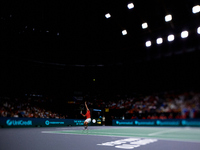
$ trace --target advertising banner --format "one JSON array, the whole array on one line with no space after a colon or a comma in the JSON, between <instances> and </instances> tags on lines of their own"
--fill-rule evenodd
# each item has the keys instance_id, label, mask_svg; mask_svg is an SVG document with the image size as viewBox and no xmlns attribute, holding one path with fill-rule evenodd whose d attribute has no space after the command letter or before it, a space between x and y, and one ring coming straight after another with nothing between
<instances>
[{"instance_id":1,"label":"advertising banner","mask_svg":"<svg viewBox=\"0 0 200 150\"><path fill-rule=\"evenodd\" d=\"M0 127L47 127L64 126L83 126L84 124L84 119L57 119L39 118L15 118L5 117L1 117L0 120Z\"/></svg>"},{"instance_id":2,"label":"advertising banner","mask_svg":"<svg viewBox=\"0 0 200 150\"><path fill-rule=\"evenodd\" d=\"M113 126L200 126L200 119L165 119L161 120L153 119L130 119L128 120L113 120L112 123Z\"/></svg>"}]
</instances>

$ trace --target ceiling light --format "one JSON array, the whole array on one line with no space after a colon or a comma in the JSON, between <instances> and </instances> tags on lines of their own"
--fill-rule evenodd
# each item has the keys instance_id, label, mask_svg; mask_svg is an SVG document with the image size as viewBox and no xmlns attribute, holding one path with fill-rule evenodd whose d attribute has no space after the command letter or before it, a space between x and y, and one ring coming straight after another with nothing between
<instances>
[{"instance_id":1,"label":"ceiling light","mask_svg":"<svg viewBox=\"0 0 200 150\"><path fill-rule=\"evenodd\" d=\"M105 16L107 19L111 17L111 16L108 12Z\"/></svg>"},{"instance_id":2,"label":"ceiling light","mask_svg":"<svg viewBox=\"0 0 200 150\"><path fill-rule=\"evenodd\" d=\"M146 47L150 47L151 45L151 41L148 41L145 43Z\"/></svg>"},{"instance_id":3,"label":"ceiling light","mask_svg":"<svg viewBox=\"0 0 200 150\"><path fill-rule=\"evenodd\" d=\"M188 31L184 31L182 32L181 33L181 37L183 38L187 38L188 36Z\"/></svg>"},{"instance_id":4,"label":"ceiling light","mask_svg":"<svg viewBox=\"0 0 200 150\"><path fill-rule=\"evenodd\" d=\"M162 44L163 43L163 39L161 38L157 38L156 43L158 44Z\"/></svg>"},{"instance_id":5,"label":"ceiling light","mask_svg":"<svg viewBox=\"0 0 200 150\"><path fill-rule=\"evenodd\" d=\"M192 10L192 11L194 14L200 12L200 5L197 5L193 7Z\"/></svg>"},{"instance_id":6,"label":"ceiling light","mask_svg":"<svg viewBox=\"0 0 200 150\"><path fill-rule=\"evenodd\" d=\"M145 29L149 26L148 25L146 22L142 24L142 28Z\"/></svg>"},{"instance_id":7,"label":"ceiling light","mask_svg":"<svg viewBox=\"0 0 200 150\"><path fill-rule=\"evenodd\" d=\"M132 3L130 3L126 6L130 9L134 8L134 4Z\"/></svg>"},{"instance_id":8,"label":"ceiling light","mask_svg":"<svg viewBox=\"0 0 200 150\"><path fill-rule=\"evenodd\" d=\"M126 35L127 33L126 29L125 31L124 29L122 32L122 35Z\"/></svg>"},{"instance_id":9,"label":"ceiling light","mask_svg":"<svg viewBox=\"0 0 200 150\"><path fill-rule=\"evenodd\" d=\"M165 17L165 21L168 22L172 20L172 15L168 14L170 15L166 15Z\"/></svg>"},{"instance_id":10,"label":"ceiling light","mask_svg":"<svg viewBox=\"0 0 200 150\"><path fill-rule=\"evenodd\" d=\"M173 41L175 37L174 36L173 34L172 34L167 37L167 38L169 42Z\"/></svg>"},{"instance_id":11,"label":"ceiling light","mask_svg":"<svg viewBox=\"0 0 200 150\"><path fill-rule=\"evenodd\" d=\"M197 33L200 34L200 27L197 28Z\"/></svg>"}]
</instances>

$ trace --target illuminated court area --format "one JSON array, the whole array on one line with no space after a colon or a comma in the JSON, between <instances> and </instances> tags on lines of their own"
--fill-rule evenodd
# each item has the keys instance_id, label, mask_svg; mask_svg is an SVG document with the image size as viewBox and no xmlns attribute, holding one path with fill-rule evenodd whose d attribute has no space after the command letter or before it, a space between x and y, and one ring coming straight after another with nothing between
<instances>
[{"instance_id":1,"label":"illuminated court area","mask_svg":"<svg viewBox=\"0 0 200 150\"><path fill-rule=\"evenodd\" d=\"M91 126L88 130L83 130L83 127L63 127L57 128L53 127L47 128L10 128L0 129L1 136L0 140L1 150L12 150L16 149L25 150L36 150L63 150L92 149L96 149L101 150L105 149L109 150L120 149L127 149L150 150L166 150L171 149L182 150L186 150L190 149L195 150L199 150L200 144L200 128L181 127L119 127L103 126L99 127L95 126Z\"/></svg>"}]
</instances>

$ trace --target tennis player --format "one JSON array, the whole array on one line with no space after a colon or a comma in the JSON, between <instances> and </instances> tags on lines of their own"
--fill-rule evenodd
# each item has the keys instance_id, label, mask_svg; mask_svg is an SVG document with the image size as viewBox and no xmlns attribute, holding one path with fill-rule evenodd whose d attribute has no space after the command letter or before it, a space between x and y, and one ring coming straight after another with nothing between
<instances>
[{"instance_id":1,"label":"tennis player","mask_svg":"<svg viewBox=\"0 0 200 150\"><path fill-rule=\"evenodd\" d=\"M87 110L86 114L84 115L83 113L82 115L82 111L81 114L82 116L87 118L86 119L84 122L84 129L86 130L88 126L88 122L89 124L91 122L91 118L90 111L87 106L86 102L85 101L85 106Z\"/></svg>"}]
</instances>

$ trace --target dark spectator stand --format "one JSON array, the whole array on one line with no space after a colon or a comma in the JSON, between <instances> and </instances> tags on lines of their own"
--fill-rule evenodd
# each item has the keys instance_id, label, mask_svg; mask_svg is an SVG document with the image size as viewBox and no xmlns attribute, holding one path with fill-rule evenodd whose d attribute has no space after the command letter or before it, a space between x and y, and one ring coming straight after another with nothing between
<instances>
[{"instance_id":1,"label":"dark spectator stand","mask_svg":"<svg viewBox=\"0 0 200 150\"><path fill-rule=\"evenodd\" d=\"M200 119L199 105L200 93L194 92L185 92L181 93L173 92L166 92L152 95L138 95L126 96L118 95L114 97L109 101L104 101L100 99L94 99L90 98L90 101L87 102L89 107L91 111L92 119L91 125L104 125L101 118L105 117L105 125L117 125L121 124L125 125L127 123L119 123L120 119L123 122L125 120L132 120L132 125L145 125L145 120L148 122L154 120L153 125L158 125L162 124L167 125L167 123L159 122L164 120L173 121L177 119L180 121L170 125L199 126L199 117ZM79 126L83 125L84 118L80 115L81 109L83 113L85 113L84 100L65 101L65 103L60 104L52 98L44 97L40 95L35 95L31 97L27 95L22 98L17 98L1 97L0 110L0 119L2 127L33 126L43 127L46 126ZM135 122L136 119L140 122ZM115 122L118 121L118 124Z\"/></svg>"}]
</instances>

